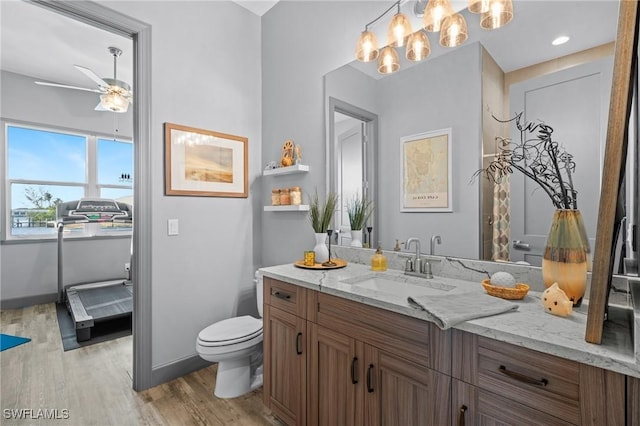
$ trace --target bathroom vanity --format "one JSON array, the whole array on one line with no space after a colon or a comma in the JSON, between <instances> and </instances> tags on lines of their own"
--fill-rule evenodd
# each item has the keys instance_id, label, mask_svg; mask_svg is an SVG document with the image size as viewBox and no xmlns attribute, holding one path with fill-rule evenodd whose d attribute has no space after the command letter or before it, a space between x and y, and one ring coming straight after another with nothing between
<instances>
[{"instance_id":1,"label":"bathroom vanity","mask_svg":"<svg viewBox=\"0 0 640 426\"><path fill-rule=\"evenodd\" d=\"M547 314L541 309L539 292L531 291L513 312L467 321L443 331L433 323L426 312L407 305L407 295L418 291L416 286L424 285L426 294L445 292L451 297L461 293L481 289L480 282L439 276L419 283L410 280L403 284L403 272L395 270L374 274L367 265L350 263L346 268L328 271L312 271L297 268L290 264L264 268L264 403L287 425L461 425L465 424L562 425L640 425L640 368L629 323L632 319L632 310L620 310L620 317L608 321L602 346L585 343L586 308L580 308L567 319Z\"/></svg>"}]
</instances>

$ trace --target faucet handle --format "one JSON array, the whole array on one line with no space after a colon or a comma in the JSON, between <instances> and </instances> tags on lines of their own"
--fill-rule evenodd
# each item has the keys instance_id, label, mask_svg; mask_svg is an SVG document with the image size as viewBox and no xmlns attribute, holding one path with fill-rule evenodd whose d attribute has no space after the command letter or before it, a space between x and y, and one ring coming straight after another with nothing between
<instances>
[{"instance_id":1,"label":"faucet handle","mask_svg":"<svg viewBox=\"0 0 640 426\"><path fill-rule=\"evenodd\" d=\"M414 272L414 266L413 261L411 257L409 257L406 259L405 266L405 272Z\"/></svg>"}]
</instances>

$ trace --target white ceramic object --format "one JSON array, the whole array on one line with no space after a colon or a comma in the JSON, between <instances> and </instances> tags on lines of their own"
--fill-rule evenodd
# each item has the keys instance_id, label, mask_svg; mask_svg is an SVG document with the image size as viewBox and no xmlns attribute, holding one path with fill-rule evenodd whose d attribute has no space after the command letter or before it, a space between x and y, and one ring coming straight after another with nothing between
<instances>
[{"instance_id":1,"label":"white ceramic object","mask_svg":"<svg viewBox=\"0 0 640 426\"><path fill-rule=\"evenodd\" d=\"M315 233L315 238L316 244L313 249L315 253L315 263L322 263L328 261L329 256L329 252L326 243L327 233Z\"/></svg>"},{"instance_id":2,"label":"white ceramic object","mask_svg":"<svg viewBox=\"0 0 640 426\"><path fill-rule=\"evenodd\" d=\"M242 316L227 319L215 323L205 328L199 333L196 343L196 349L200 357L208 361L218 363L218 367L214 395L220 398L234 398L245 394L261 386L263 382L262 369L262 349L263 333L262 320L249 316ZM262 317L263 287L262 274L256 273L255 281L257 306L260 317Z\"/></svg>"},{"instance_id":3,"label":"white ceramic object","mask_svg":"<svg viewBox=\"0 0 640 426\"><path fill-rule=\"evenodd\" d=\"M351 240L350 247L361 248L363 247L362 242L362 230L351 230Z\"/></svg>"},{"instance_id":4,"label":"white ceramic object","mask_svg":"<svg viewBox=\"0 0 640 426\"><path fill-rule=\"evenodd\" d=\"M497 272L491 275L490 282L492 285L504 287L514 287L516 283L515 278L510 274L506 272Z\"/></svg>"}]
</instances>

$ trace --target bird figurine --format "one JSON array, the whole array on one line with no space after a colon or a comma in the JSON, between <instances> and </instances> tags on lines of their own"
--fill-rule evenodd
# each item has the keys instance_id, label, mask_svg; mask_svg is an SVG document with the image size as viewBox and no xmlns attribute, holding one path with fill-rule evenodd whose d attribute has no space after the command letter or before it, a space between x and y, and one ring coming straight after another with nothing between
<instances>
[{"instance_id":1,"label":"bird figurine","mask_svg":"<svg viewBox=\"0 0 640 426\"><path fill-rule=\"evenodd\" d=\"M557 282L555 282L543 292L541 300L545 310L545 312L563 317L569 316L572 312L573 303L562 289L559 287Z\"/></svg>"}]
</instances>

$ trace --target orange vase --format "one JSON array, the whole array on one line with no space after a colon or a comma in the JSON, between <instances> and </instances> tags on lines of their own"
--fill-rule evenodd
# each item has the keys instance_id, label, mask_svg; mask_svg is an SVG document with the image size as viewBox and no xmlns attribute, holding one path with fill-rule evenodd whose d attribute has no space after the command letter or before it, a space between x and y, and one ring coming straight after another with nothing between
<instances>
[{"instance_id":1,"label":"orange vase","mask_svg":"<svg viewBox=\"0 0 640 426\"><path fill-rule=\"evenodd\" d=\"M588 240L586 240L586 233L581 215L578 210L564 209L559 209L554 212L553 219L545 248L542 265L543 282L547 288L556 282L573 303L574 307L580 306L586 289L588 263Z\"/></svg>"}]
</instances>

